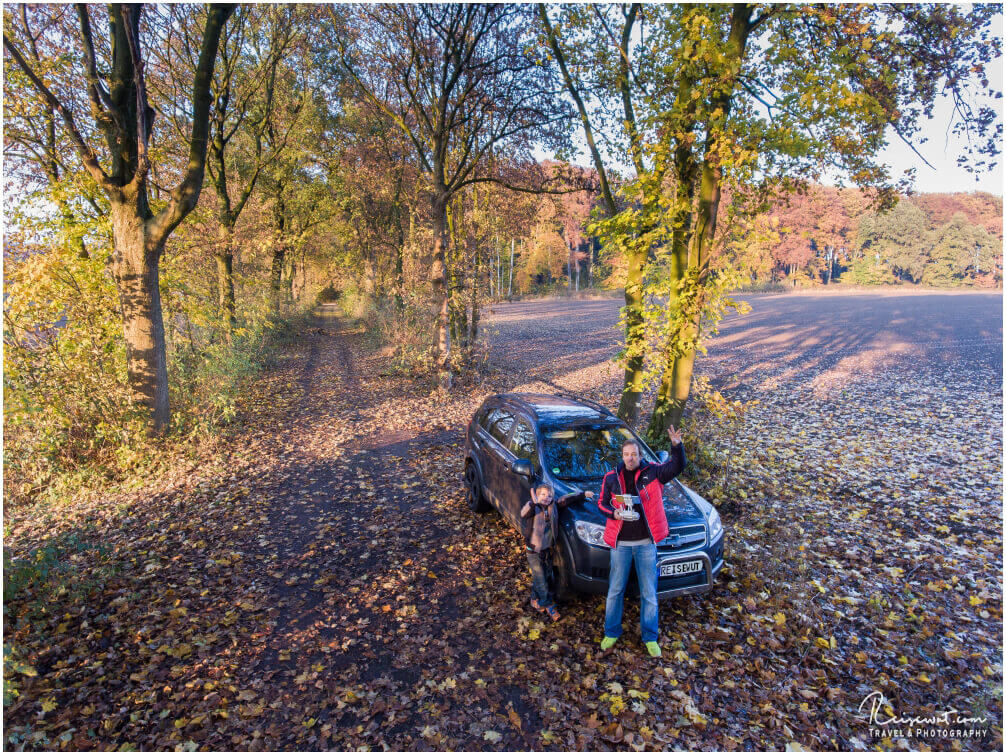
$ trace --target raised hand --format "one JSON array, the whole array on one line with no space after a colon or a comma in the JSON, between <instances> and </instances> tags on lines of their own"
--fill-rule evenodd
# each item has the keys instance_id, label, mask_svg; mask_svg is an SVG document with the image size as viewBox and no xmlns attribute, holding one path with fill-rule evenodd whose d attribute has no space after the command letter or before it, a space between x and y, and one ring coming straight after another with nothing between
<instances>
[{"instance_id":1,"label":"raised hand","mask_svg":"<svg viewBox=\"0 0 1006 755\"><path fill-rule=\"evenodd\" d=\"M683 440L683 436L681 431L676 429L672 426L668 428L667 433L672 445L677 445L681 444Z\"/></svg>"}]
</instances>

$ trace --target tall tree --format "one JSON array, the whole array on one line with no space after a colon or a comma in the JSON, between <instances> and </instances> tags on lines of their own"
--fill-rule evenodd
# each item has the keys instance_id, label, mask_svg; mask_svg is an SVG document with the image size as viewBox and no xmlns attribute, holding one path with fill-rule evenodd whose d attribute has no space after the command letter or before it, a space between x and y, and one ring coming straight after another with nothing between
<instances>
[{"instance_id":1,"label":"tall tree","mask_svg":"<svg viewBox=\"0 0 1006 755\"><path fill-rule=\"evenodd\" d=\"M898 277L909 282L919 282L926 264L933 241L930 231L930 224L923 211L910 201L901 200L888 212L869 213L861 217L858 227L857 244L859 252L875 255Z\"/></svg>"},{"instance_id":2,"label":"tall tree","mask_svg":"<svg viewBox=\"0 0 1006 755\"><path fill-rule=\"evenodd\" d=\"M234 287L234 232L238 219L252 194L263 169L283 151L302 105L305 92L277 91L277 83L284 61L301 32L296 29L296 8L289 6L248 6L239 12L239 23L233 23L222 44L221 59L211 90L214 106L211 110L211 133L208 168L218 202L219 242L215 255L218 283L218 303L228 328L237 320ZM269 130L274 121L273 112L278 107L286 107L293 113L286 121L284 132L269 139ZM235 159L229 148L239 129L247 148ZM237 193L228 173L238 176L243 184Z\"/></svg>"},{"instance_id":3,"label":"tall tree","mask_svg":"<svg viewBox=\"0 0 1006 755\"><path fill-rule=\"evenodd\" d=\"M180 180L157 211L152 210L148 195L148 180L152 165L148 150L155 111L149 105L144 72L144 49L141 37L142 5L115 4L108 6L107 39L96 45L88 5L78 4L80 49L84 69L80 85L86 90L94 134L80 130L75 113L49 87L14 40L4 31L4 48L51 107L60 115L65 129L89 175L109 198L114 245L111 269L120 296L129 380L135 402L148 412L151 433L160 434L167 430L170 414L164 328L159 287L159 266L165 240L196 204L202 186L206 154L211 83L221 32L234 6L214 4L206 9L203 35L191 93L191 124L188 155ZM102 146L95 149L96 134L101 136Z\"/></svg>"},{"instance_id":4,"label":"tall tree","mask_svg":"<svg viewBox=\"0 0 1006 755\"><path fill-rule=\"evenodd\" d=\"M637 178L645 173L643 141L636 114L640 94L638 77L633 75L632 40L641 5L635 2L601 12L594 8L589 11L583 7L565 8L559 28L552 24L545 4L538 4L538 13L548 44L568 92L576 106L588 148L597 171L607 217L614 218L619 210L608 177L609 172L598 145L598 138L604 136L618 150L628 153ZM623 319L625 336L623 355L625 363L624 383L618 413L622 419L633 424L637 417L645 379L645 363L643 273L649 250L644 243L620 247L625 266ZM599 109L608 121L622 124L624 131L603 133L597 129L587 105L591 98L601 100ZM582 50L590 49L591 37L603 35L604 49L593 56L582 56Z\"/></svg>"},{"instance_id":5,"label":"tall tree","mask_svg":"<svg viewBox=\"0 0 1006 755\"><path fill-rule=\"evenodd\" d=\"M921 273L921 282L926 285L947 286L958 286L965 285L975 278L994 271L996 254L1001 254L1002 243L982 228L969 223L963 213L958 212L946 223L933 231L928 263Z\"/></svg>"},{"instance_id":6,"label":"tall tree","mask_svg":"<svg viewBox=\"0 0 1006 755\"><path fill-rule=\"evenodd\" d=\"M448 206L455 194L471 184L502 179L492 173L492 156L504 152L509 159L530 159L534 145L555 143L565 135L566 110L558 104L550 72L531 52L536 31L531 10L515 5L359 5L334 11L341 34L339 56L345 71L356 83L361 93L399 127L415 149L415 159L427 182L433 227L430 273L436 316L434 351L443 383L450 384L449 290L447 286Z\"/></svg>"},{"instance_id":7,"label":"tall tree","mask_svg":"<svg viewBox=\"0 0 1006 755\"><path fill-rule=\"evenodd\" d=\"M256 188L264 169L284 151L310 88L296 70L305 67L291 62L306 32L305 17L296 6L239 6L223 34L212 82L207 169L217 202L217 240L214 256L216 265L218 306L227 333L236 321L235 286L234 282L235 230L240 216ZM179 76L171 69L181 61L192 71L199 65L196 56L198 34L196 20L182 10L172 8L170 22L177 32L170 34L165 49L156 53L163 75L151 81L149 87L169 101L178 99ZM164 113L178 135L184 139L185 116L175 111Z\"/></svg>"},{"instance_id":8,"label":"tall tree","mask_svg":"<svg viewBox=\"0 0 1006 755\"><path fill-rule=\"evenodd\" d=\"M1001 129L992 106L970 107L970 93L978 89L995 96L983 74L988 63L1000 54L1000 42L990 28L995 9L984 5L967 9L942 5L737 5L691 5L562 7L552 27L568 76L598 104L583 119L621 111L620 128L604 134L609 154L624 155L637 173L621 190L629 205L599 227L607 244L621 246L628 256L626 334L628 367L621 409L628 418L646 375L660 380L649 432L656 440L668 425L679 422L689 394L696 350L725 303L731 280L711 267L723 195L749 215L764 210L771 199L831 171L872 190L876 205L891 205L899 183L878 158L889 132L914 145L938 95L945 92L956 105L954 127L972 136L967 162L974 170L985 169L997 153ZM634 334L629 319L629 288L638 284L641 288L639 308L644 332ZM649 371L643 373L643 356L649 357Z\"/></svg>"}]
</instances>

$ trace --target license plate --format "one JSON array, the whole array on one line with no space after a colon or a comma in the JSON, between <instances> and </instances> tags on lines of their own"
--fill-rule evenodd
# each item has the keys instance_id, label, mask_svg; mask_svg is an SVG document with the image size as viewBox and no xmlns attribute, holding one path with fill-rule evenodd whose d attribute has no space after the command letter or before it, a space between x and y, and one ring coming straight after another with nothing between
<instances>
[{"instance_id":1,"label":"license plate","mask_svg":"<svg viewBox=\"0 0 1006 755\"><path fill-rule=\"evenodd\" d=\"M680 576L700 572L703 570L704 566L702 559L687 561L667 562L659 564L659 575L663 577L674 576Z\"/></svg>"}]
</instances>

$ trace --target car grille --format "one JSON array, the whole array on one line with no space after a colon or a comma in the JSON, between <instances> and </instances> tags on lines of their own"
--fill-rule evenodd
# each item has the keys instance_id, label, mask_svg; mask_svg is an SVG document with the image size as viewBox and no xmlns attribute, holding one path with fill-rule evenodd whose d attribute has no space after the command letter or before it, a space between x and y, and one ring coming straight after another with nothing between
<instances>
[{"instance_id":1,"label":"car grille","mask_svg":"<svg viewBox=\"0 0 1006 755\"><path fill-rule=\"evenodd\" d=\"M662 554L689 550L704 546L706 539L705 525L700 524L699 524L671 528L667 537L658 544L658 551Z\"/></svg>"}]
</instances>

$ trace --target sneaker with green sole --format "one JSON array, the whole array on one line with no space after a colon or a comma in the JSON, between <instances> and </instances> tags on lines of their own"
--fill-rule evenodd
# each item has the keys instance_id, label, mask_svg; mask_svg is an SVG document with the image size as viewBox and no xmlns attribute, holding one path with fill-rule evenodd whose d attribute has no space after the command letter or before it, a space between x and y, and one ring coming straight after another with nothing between
<instances>
[{"instance_id":1,"label":"sneaker with green sole","mask_svg":"<svg viewBox=\"0 0 1006 755\"><path fill-rule=\"evenodd\" d=\"M602 640L600 644L601 650L608 650L616 643L618 638L614 637L605 636Z\"/></svg>"},{"instance_id":2,"label":"sneaker with green sole","mask_svg":"<svg viewBox=\"0 0 1006 755\"><path fill-rule=\"evenodd\" d=\"M648 652L651 657L659 657L662 655L661 650L657 642L653 641L645 642L645 646Z\"/></svg>"}]
</instances>

